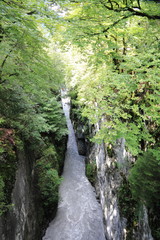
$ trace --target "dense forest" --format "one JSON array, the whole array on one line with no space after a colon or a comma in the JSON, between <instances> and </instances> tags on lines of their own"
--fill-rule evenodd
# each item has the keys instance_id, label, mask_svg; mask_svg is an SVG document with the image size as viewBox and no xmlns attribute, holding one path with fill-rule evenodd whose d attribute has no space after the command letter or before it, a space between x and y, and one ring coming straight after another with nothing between
<instances>
[{"instance_id":1,"label":"dense forest","mask_svg":"<svg viewBox=\"0 0 160 240\"><path fill-rule=\"evenodd\" d=\"M149 220L154 240L160 239L160 227L159 223L160 213L160 102L160 2L145 0L63 0L56 1L34 0L1 0L0 5L1 12L0 33L0 150L0 216L4 216L14 207L11 198L19 162L19 152L32 153L34 159L32 164L35 171L36 181L35 186L40 198L40 204L43 210L42 218L52 217L49 209L54 208L57 203L58 195L58 186L62 180L60 176L62 171L67 131L65 119L62 110L60 100L60 89L65 86L68 88L72 101L75 119L84 124L87 129L93 128L98 124L98 129L90 134L86 129L87 141L98 144L105 143L107 151L111 153L117 139L124 138L126 150L132 155L135 160L130 167L130 171L121 191L120 204L123 208L122 215L126 217L128 209L124 203L128 201L134 203L135 209L145 204L149 213ZM96 170L90 166L89 175L96 174ZM92 175L92 182L96 181ZM136 216L132 220L136 223ZM42 225L44 220L40 220Z\"/></svg>"}]
</instances>

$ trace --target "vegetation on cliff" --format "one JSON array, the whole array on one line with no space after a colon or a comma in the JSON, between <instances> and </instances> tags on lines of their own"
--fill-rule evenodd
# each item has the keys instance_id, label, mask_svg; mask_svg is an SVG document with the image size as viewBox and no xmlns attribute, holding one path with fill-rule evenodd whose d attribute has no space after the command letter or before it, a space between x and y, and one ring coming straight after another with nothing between
<instances>
[{"instance_id":1,"label":"vegetation on cliff","mask_svg":"<svg viewBox=\"0 0 160 240\"><path fill-rule=\"evenodd\" d=\"M139 201L146 204L149 210L154 238L159 239L158 219L159 189L159 180L158 176L160 165L159 153L160 127L160 78L159 58L160 46L159 42L160 12L160 5L158 1L120 0L101 0L51 1L35 0L17 1L1 0L0 5L1 12L0 35L0 116L0 168L1 172L0 185L1 215L11 202L11 193L18 163L16 151L29 145L34 153L36 160L36 171L39 179L37 183L45 206L50 206L57 201L57 194L53 195L61 181L58 175L62 166L61 158L56 149L60 150L66 134L65 120L59 102L59 87L65 77L68 87L75 90L77 103L80 107L75 114L82 113L82 118L88 119L90 126L99 123L100 129L91 140L99 143L104 142L111 145L119 138L125 138L127 150L138 160L131 171L129 180L126 184L130 188L129 193L135 201ZM66 67L61 59L60 52L56 51L58 43L66 61ZM57 42L50 47L48 39ZM52 40L51 34L55 34Z\"/></svg>"},{"instance_id":2,"label":"vegetation on cliff","mask_svg":"<svg viewBox=\"0 0 160 240\"><path fill-rule=\"evenodd\" d=\"M0 1L1 16L0 31L0 106L0 203L0 215L3 215L11 206L11 194L14 186L17 168L19 163L18 152L23 151L26 156L29 152L34 162L30 164L35 168L35 175L31 180L35 188L38 188L37 193L40 200L40 206L42 206L47 217L48 211L51 215L54 210L58 199L58 186L60 182L60 176L63 165L63 156L65 149L65 137L67 133L66 125L60 102L60 95L59 88L64 79L64 64L62 63L60 54L55 50L56 46L52 43L52 48L49 44L49 39L53 30L53 24L50 24L50 20L55 16L53 12L49 10L48 5L43 1L16 1L7 1Z\"/></svg>"}]
</instances>

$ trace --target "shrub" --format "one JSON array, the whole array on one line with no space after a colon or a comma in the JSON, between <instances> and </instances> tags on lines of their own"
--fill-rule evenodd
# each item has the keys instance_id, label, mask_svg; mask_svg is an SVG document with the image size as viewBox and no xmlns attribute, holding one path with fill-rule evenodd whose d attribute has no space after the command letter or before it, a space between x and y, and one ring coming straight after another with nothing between
<instances>
[{"instance_id":1,"label":"shrub","mask_svg":"<svg viewBox=\"0 0 160 240\"><path fill-rule=\"evenodd\" d=\"M4 210L5 203L4 190L4 182L2 176L0 176L0 216L3 214Z\"/></svg>"},{"instance_id":2,"label":"shrub","mask_svg":"<svg viewBox=\"0 0 160 240\"><path fill-rule=\"evenodd\" d=\"M44 150L44 154L40 160L38 161L37 161L38 181L38 185L40 189L41 196L43 201L43 204L47 207L51 207L51 208L57 203L58 199L58 188L62 180L62 179L58 174L59 169L58 160L58 156L53 146L49 146L48 148Z\"/></svg>"},{"instance_id":3,"label":"shrub","mask_svg":"<svg viewBox=\"0 0 160 240\"><path fill-rule=\"evenodd\" d=\"M88 163L86 166L86 175L88 179L94 187L94 184L95 186L97 173L96 170L97 172L97 167L95 162L90 162L92 163Z\"/></svg>"},{"instance_id":4,"label":"shrub","mask_svg":"<svg viewBox=\"0 0 160 240\"><path fill-rule=\"evenodd\" d=\"M149 211L149 221L152 232L152 234L155 240L159 240L160 232L159 224L160 212L160 163L159 148L154 148L156 149L150 149L141 156L139 157L131 171L129 178L130 183L133 196L133 198L141 203L145 204L148 207Z\"/></svg>"},{"instance_id":5,"label":"shrub","mask_svg":"<svg viewBox=\"0 0 160 240\"><path fill-rule=\"evenodd\" d=\"M159 149L150 149L141 156L139 157L131 171L129 178L129 182L130 182L133 195L134 198L141 201L149 207L151 207L157 204L160 200L160 161L159 161L157 153L159 152Z\"/></svg>"}]
</instances>

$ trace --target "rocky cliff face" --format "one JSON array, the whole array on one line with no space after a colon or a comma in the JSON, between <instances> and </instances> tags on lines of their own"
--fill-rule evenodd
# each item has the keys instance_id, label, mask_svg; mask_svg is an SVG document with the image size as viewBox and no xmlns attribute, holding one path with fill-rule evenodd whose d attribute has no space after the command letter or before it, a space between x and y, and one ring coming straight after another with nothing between
<instances>
[{"instance_id":1,"label":"rocky cliff face","mask_svg":"<svg viewBox=\"0 0 160 240\"><path fill-rule=\"evenodd\" d=\"M0 218L0 240L40 240L42 237L49 222L54 216L56 212L58 199L58 187L56 184L60 182L59 174L62 172L64 155L66 147L66 136L59 141L53 143L54 139L53 135L46 137L47 144L39 150L40 144L38 145L24 142L25 147L20 147L14 151L16 157L14 159L16 163L16 168L13 168L12 175L13 184L9 184L5 180L5 192L8 191L7 200L5 203L5 208L6 210ZM1 158L1 162L8 163L7 155L5 155ZM56 178L44 178L51 173L55 173ZM7 164L5 164L5 174L8 174ZM12 169L13 161L9 165ZM10 204L8 208L6 203ZM44 194L44 189L47 195ZM51 201L49 201L51 197Z\"/></svg>"},{"instance_id":2,"label":"rocky cliff face","mask_svg":"<svg viewBox=\"0 0 160 240\"><path fill-rule=\"evenodd\" d=\"M29 240L36 239L39 237L37 233L38 228L37 227L37 215L38 209L36 206L35 196L34 181L34 160L29 154L23 151L17 153L18 163L18 168L16 174L16 178L14 186L12 193L12 206L10 210L1 218L0 225L1 225L0 230L0 240Z\"/></svg>"},{"instance_id":3,"label":"rocky cliff face","mask_svg":"<svg viewBox=\"0 0 160 240\"><path fill-rule=\"evenodd\" d=\"M126 151L125 146L125 139L119 139L114 146L105 144L106 143L98 144L95 143L91 146L86 146L87 152L83 151L87 154L87 162L91 163L96 161L97 169L97 173L96 190L97 196L101 204L103 212L106 238L108 240L153 240L151 233L150 227L149 227L147 210L144 205L140 209L138 213L134 201L131 197L131 193L128 184L128 180L129 171L135 161L135 159ZM77 121L78 117L74 118L74 113L73 118L76 123L74 125L78 143L78 136L84 135L82 136L85 137L85 128L81 122ZM97 124L91 128L89 127L90 130L86 134L94 135L101 125Z\"/></svg>"},{"instance_id":4,"label":"rocky cliff face","mask_svg":"<svg viewBox=\"0 0 160 240\"><path fill-rule=\"evenodd\" d=\"M135 160L125 149L125 139L118 139L115 146L104 144L105 143L99 144L89 144L82 149L78 149L80 154L87 155L86 162L89 163L96 163L97 169L97 180L95 185L96 189L97 197L100 202L102 207L104 220L105 230L105 235L107 240L153 240L151 233L150 226L149 228L147 209L143 206L137 211L135 202L132 198L130 189L128 181L129 170L132 166ZM92 137L98 131L100 127L100 123L96 124L95 126L91 126L86 124L85 120L81 119L80 111L76 112L79 107L74 101L72 105L71 118L72 118L76 135L77 143L83 138L83 142L88 143L86 136L87 137Z\"/></svg>"},{"instance_id":5,"label":"rocky cliff face","mask_svg":"<svg viewBox=\"0 0 160 240\"><path fill-rule=\"evenodd\" d=\"M89 161L96 161L97 167L97 181L96 190L103 210L104 218L105 229L106 239L109 240L152 240L151 232L149 227L147 211L145 207L141 208L141 213L138 221L136 225L132 224L132 229L128 230L128 222L132 220L129 219L129 212L128 214L128 218L122 216L121 211L123 210L119 204L119 190L122 184L124 179L127 179L129 169L131 165L134 160L130 154L126 152L125 147L125 139L119 139L114 147L110 147L104 144L94 144L90 152L89 157Z\"/></svg>"},{"instance_id":6,"label":"rocky cliff face","mask_svg":"<svg viewBox=\"0 0 160 240\"><path fill-rule=\"evenodd\" d=\"M100 201L103 211L104 216L105 232L107 240L119 240L124 239L124 233L125 223L120 217L117 195L117 191L121 181L121 177L117 170L115 165L114 163L114 159L109 157L105 148L104 144L95 144L92 149L90 154L89 157L91 160L96 160L97 168L97 182L96 189L97 193L99 196Z\"/></svg>"}]
</instances>

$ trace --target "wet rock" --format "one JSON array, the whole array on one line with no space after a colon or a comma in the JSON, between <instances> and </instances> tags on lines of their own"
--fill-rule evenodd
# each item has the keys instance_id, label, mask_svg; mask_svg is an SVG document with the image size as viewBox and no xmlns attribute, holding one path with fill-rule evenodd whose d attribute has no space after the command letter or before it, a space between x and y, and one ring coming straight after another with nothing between
<instances>
[{"instance_id":1,"label":"wet rock","mask_svg":"<svg viewBox=\"0 0 160 240\"><path fill-rule=\"evenodd\" d=\"M78 149L79 154L85 156L87 152L87 150L85 140L84 138L80 139L78 137L77 141Z\"/></svg>"}]
</instances>

